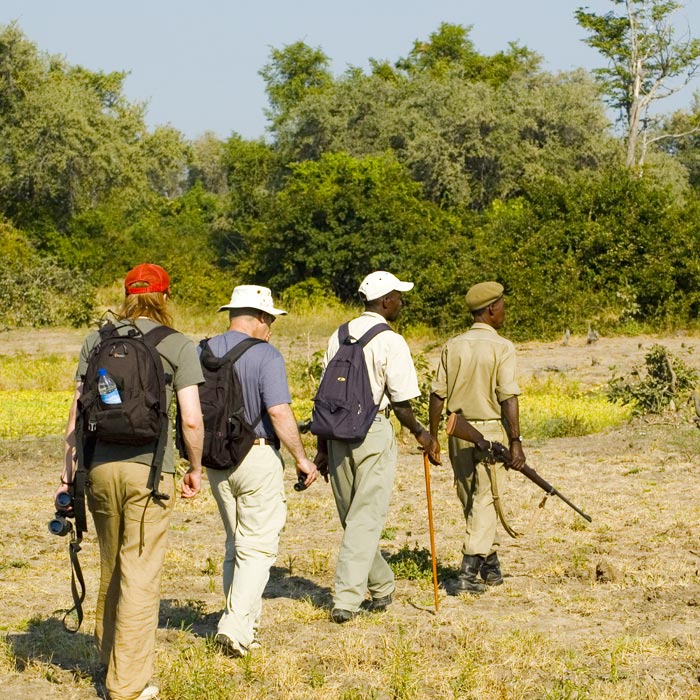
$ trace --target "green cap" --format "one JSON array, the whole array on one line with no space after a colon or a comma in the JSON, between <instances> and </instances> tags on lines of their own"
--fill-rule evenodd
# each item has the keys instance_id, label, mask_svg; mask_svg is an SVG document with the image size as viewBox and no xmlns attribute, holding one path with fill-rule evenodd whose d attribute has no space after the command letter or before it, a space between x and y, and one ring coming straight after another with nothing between
<instances>
[{"instance_id":1,"label":"green cap","mask_svg":"<svg viewBox=\"0 0 700 700\"><path fill-rule=\"evenodd\" d=\"M500 283L493 281L483 282L473 285L468 291L466 297L466 302L470 311L477 311L486 307L500 299L504 293L504 288Z\"/></svg>"}]
</instances>

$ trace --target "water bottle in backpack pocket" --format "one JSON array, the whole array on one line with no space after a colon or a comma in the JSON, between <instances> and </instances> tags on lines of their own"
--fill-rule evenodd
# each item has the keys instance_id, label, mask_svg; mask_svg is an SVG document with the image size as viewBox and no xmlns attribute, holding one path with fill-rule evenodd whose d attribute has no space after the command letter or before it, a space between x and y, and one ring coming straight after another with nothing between
<instances>
[{"instance_id":1,"label":"water bottle in backpack pocket","mask_svg":"<svg viewBox=\"0 0 700 700\"><path fill-rule=\"evenodd\" d=\"M103 404L110 405L118 405L122 403L121 397L115 381L110 377L105 368L98 368L98 393Z\"/></svg>"}]
</instances>

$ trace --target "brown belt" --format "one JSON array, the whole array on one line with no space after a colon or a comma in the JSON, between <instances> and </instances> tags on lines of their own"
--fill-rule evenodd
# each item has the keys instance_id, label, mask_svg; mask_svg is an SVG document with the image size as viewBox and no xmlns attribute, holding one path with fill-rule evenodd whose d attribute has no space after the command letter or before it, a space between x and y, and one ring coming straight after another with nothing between
<instances>
[{"instance_id":1,"label":"brown belt","mask_svg":"<svg viewBox=\"0 0 700 700\"><path fill-rule=\"evenodd\" d=\"M256 445L265 445L276 446L276 441L275 439L271 439L259 437L253 440L253 444Z\"/></svg>"}]
</instances>

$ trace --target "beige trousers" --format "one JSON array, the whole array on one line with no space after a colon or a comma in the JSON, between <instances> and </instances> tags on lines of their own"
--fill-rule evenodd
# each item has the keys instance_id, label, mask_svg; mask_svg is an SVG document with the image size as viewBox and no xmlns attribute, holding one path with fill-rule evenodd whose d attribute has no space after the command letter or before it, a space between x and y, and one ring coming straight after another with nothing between
<instances>
[{"instance_id":1,"label":"beige trousers","mask_svg":"<svg viewBox=\"0 0 700 700\"><path fill-rule=\"evenodd\" d=\"M500 542L497 529L498 519L494 503L489 472L494 470L499 483L505 478L505 469L502 463L487 465L474 459L479 456L473 443L450 436L448 443L449 454L454 474L454 479L457 495L462 505L466 523L465 536L461 553L467 556L480 555L485 557L499 549ZM482 422L474 421L474 424L487 440L505 442L507 445L507 436L500 422L496 421Z\"/></svg>"},{"instance_id":2,"label":"beige trousers","mask_svg":"<svg viewBox=\"0 0 700 700\"><path fill-rule=\"evenodd\" d=\"M269 578L269 572L277 556L279 537L286 520L286 501L283 478L283 461L278 451L267 445L254 445L242 463L234 470L207 470L207 475L224 524L226 535L225 555L223 565L223 583L225 599L225 610L218 624L218 633L225 634L244 655L256 637L260 621L263 593Z\"/></svg>"},{"instance_id":3,"label":"beige trousers","mask_svg":"<svg viewBox=\"0 0 700 700\"><path fill-rule=\"evenodd\" d=\"M151 679L159 608L161 573L167 546L167 532L174 503L174 476L166 474L162 475L160 490L171 497L166 501L154 501L147 486L149 467L143 464L128 462L109 462L90 468L87 491L88 505L93 517L100 549L101 571L96 613L95 637L101 659L107 666L106 684L111 700L132 700L138 697Z\"/></svg>"},{"instance_id":4,"label":"beige trousers","mask_svg":"<svg viewBox=\"0 0 700 700\"><path fill-rule=\"evenodd\" d=\"M360 442L329 441L329 476L338 512L344 531L336 565L334 607L357 612L368 590L373 599L391 594L394 589L394 574L379 550L379 543L389 506L397 463L397 447L393 428L389 419L380 415L375 420L364 440Z\"/></svg>"}]
</instances>

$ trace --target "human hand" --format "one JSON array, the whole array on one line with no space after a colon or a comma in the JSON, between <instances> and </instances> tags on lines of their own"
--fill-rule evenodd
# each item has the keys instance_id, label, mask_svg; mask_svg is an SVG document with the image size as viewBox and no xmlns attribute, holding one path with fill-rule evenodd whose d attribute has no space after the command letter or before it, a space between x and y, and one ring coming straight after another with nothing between
<instances>
[{"instance_id":1,"label":"human hand","mask_svg":"<svg viewBox=\"0 0 700 700\"><path fill-rule=\"evenodd\" d=\"M190 467L183 477L181 489L181 498L194 498L200 490L201 486L202 468L194 469Z\"/></svg>"},{"instance_id":2,"label":"human hand","mask_svg":"<svg viewBox=\"0 0 700 700\"><path fill-rule=\"evenodd\" d=\"M432 464L438 465L441 464L440 457L440 448L438 442L432 436L429 431L423 428L419 433L415 435L417 441L427 455Z\"/></svg>"},{"instance_id":3,"label":"human hand","mask_svg":"<svg viewBox=\"0 0 700 700\"><path fill-rule=\"evenodd\" d=\"M296 469L298 477L303 474L307 476L306 477L303 483L305 488L307 488L318 478L318 472L316 464L307 458L304 457L296 462Z\"/></svg>"},{"instance_id":4,"label":"human hand","mask_svg":"<svg viewBox=\"0 0 700 700\"><path fill-rule=\"evenodd\" d=\"M509 468L519 471L525 466L526 460L521 442L518 440L511 443L510 450L511 459L508 465Z\"/></svg>"},{"instance_id":5,"label":"human hand","mask_svg":"<svg viewBox=\"0 0 700 700\"><path fill-rule=\"evenodd\" d=\"M323 477L327 484L329 479L328 472L328 453L324 451L319 450L316 454L313 460L319 472Z\"/></svg>"}]
</instances>

